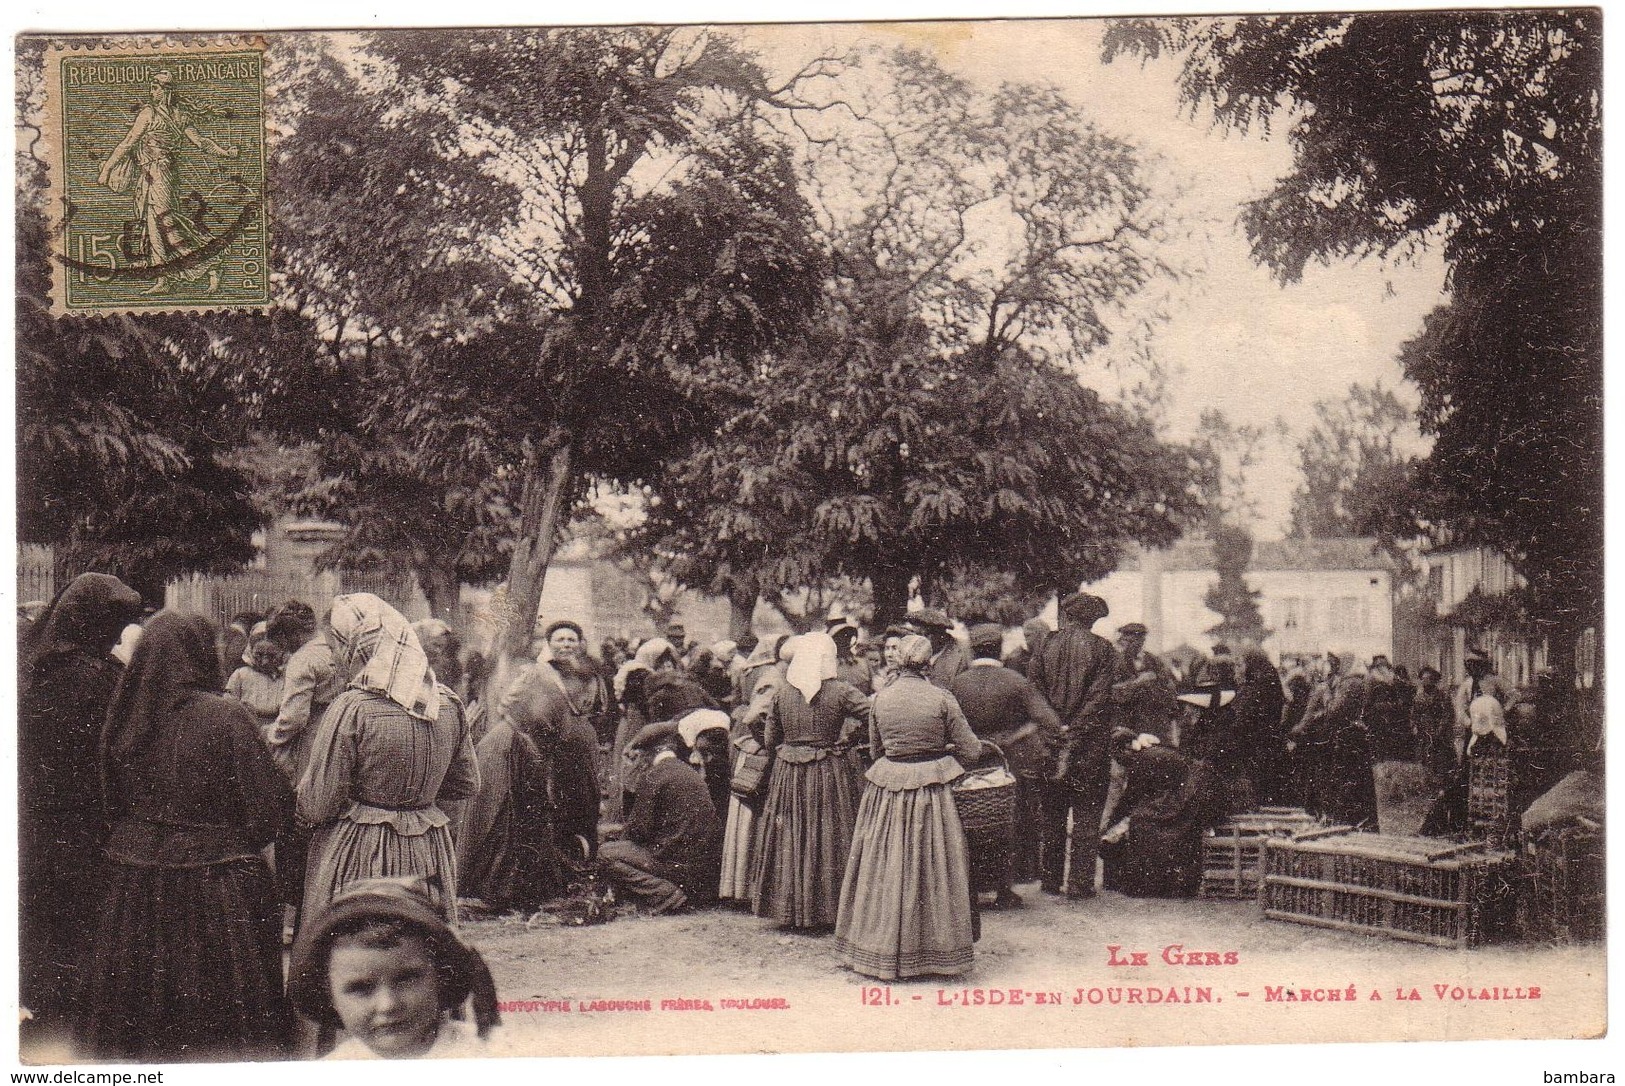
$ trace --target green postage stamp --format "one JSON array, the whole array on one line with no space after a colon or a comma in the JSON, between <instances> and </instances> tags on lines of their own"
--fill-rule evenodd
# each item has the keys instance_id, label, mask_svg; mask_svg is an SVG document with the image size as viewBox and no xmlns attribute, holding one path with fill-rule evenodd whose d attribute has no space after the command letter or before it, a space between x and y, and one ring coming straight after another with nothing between
<instances>
[{"instance_id":1,"label":"green postage stamp","mask_svg":"<svg viewBox=\"0 0 1625 1086\"><path fill-rule=\"evenodd\" d=\"M47 139L52 153L53 312L59 315L253 309L268 307L264 55L260 47L236 44L59 49L47 54Z\"/></svg>"}]
</instances>

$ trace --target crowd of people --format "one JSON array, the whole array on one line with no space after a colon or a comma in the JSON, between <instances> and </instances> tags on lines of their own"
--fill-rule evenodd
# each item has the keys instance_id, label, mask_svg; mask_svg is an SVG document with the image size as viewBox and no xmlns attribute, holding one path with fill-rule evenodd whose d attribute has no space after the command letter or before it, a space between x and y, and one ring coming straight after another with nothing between
<instances>
[{"instance_id":1,"label":"crowd of people","mask_svg":"<svg viewBox=\"0 0 1625 1086\"><path fill-rule=\"evenodd\" d=\"M1377 828L1380 791L1400 782L1435 799L1424 833L1464 828L1467 763L1479 755L1542 750L1555 714L1540 691L1513 691L1477 653L1454 691L1428 666L1414 682L1385 658L1282 660L1222 645L1177 667L1146 651L1144 625L1121 625L1114 644L1093 631L1109 614L1101 598L1078 592L1058 601L1058 630L1036 619L1018 631L925 608L870 638L845 618L804 634L690 645L680 625L635 646L609 640L593 655L578 622L550 622L525 661L489 660L465 650L444 621L412 623L374 594L339 595L323 616L301 600L235 618L223 633L199 616L164 611L143 619L140 596L109 575L82 574L24 631L20 736L22 807L22 996L32 1034L91 1058L160 1061L286 1057L298 1011L334 1055L467 1053L496 1025L494 993L482 960L456 936L462 907L534 911L595 879L650 914L721 904L830 941L851 969L882 980L969 970L985 911L1022 907L1021 884L1077 900L1106 889L1139 896L1193 896L1201 877L1201 834L1234 812L1297 805L1338 824ZM996 766L1014 795L1009 819L966 831L955 787ZM1524 788L1539 788L1543 769L1532 754Z\"/></svg>"}]
</instances>

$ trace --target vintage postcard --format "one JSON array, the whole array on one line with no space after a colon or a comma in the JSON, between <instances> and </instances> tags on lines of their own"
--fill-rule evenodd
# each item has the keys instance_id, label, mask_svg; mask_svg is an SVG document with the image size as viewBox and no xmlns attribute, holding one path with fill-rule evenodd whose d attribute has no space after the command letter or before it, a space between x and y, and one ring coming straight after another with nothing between
<instances>
[{"instance_id":1,"label":"vintage postcard","mask_svg":"<svg viewBox=\"0 0 1625 1086\"><path fill-rule=\"evenodd\" d=\"M52 33L18 35L17 317L19 1062L134 1066L308 1060L999 1051L1334 1043L1591 1040L1607 1033L1603 682L1601 11L1545 8L868 23ZM1571 1045L1562 1072L1610 1071Z\"/></svg>"}]
</instances>

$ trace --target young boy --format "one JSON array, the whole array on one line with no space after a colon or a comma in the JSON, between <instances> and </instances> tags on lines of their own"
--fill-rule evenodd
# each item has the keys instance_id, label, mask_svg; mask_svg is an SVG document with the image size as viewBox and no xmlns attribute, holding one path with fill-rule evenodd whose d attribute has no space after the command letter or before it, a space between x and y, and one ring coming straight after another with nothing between
<instances>
[{"instance_id":1,"label":"young boy","mask_svg":"<svg viewBox=\"0 0 1625 1086\"><path fill-rule=\"evenodd\" d=\"M300 936L293 951L288 992L299 1011L329 1031L341 1028L349 1035L325 1058L342 1059L474 1058L485 1054L487 1036L498 1023L494 985L481 955L460 941L433 907L423 878L362 880L348 886ZM471 999L475 1024L449 1017Z\"/></svg>"}]
</instances>

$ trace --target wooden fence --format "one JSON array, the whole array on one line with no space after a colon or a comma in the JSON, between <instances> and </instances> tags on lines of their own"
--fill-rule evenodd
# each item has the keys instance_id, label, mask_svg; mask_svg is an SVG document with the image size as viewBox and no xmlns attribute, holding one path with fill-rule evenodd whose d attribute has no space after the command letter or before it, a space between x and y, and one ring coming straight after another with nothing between
<instances>
[{"instance_id":1,"label":"wooden fence","mask_svg":"<svg viewBox=\"0 0 1625 1086\"><path fill-rule=\"evenodd\" d=\"M17 576L17 600L19 604L40 601L51 601L55 594L53 549L48 546L24 543L19 546Z\"/></svg>"},{"instance_id":2,"label":"wooden fence","mask_svg":"<svg viewBox=\"0 0 1625 1086\"><path fill-rule=\"evenodd\" d=\"M374 593L399 610L411 622L429 617L429 608L412 575L346 571L328 571L312 574L283 573L269 574L260 570L231 575L193 575L173 581L167 586L165 606L171 609L204 615L223 628L236 613L251 612L265 613L291 598L307 602L320 616L331 604L334 597L343 593L364 591Z\"/></svg>"}]
</instances>

